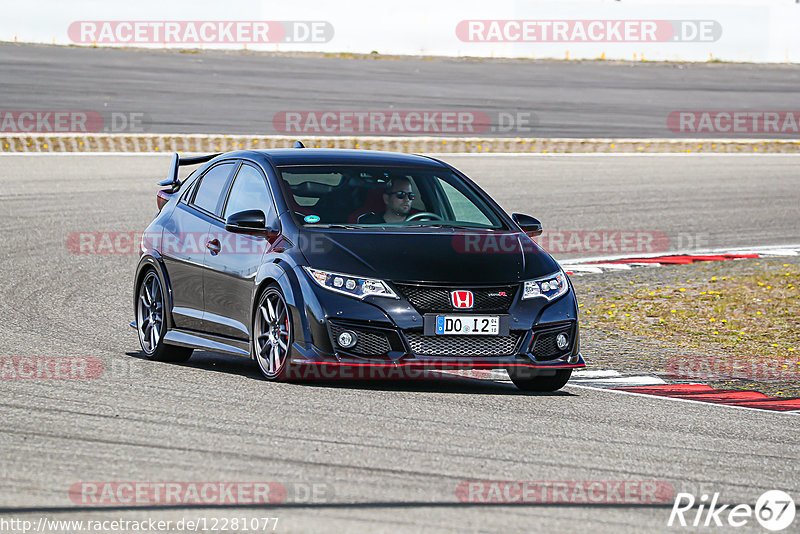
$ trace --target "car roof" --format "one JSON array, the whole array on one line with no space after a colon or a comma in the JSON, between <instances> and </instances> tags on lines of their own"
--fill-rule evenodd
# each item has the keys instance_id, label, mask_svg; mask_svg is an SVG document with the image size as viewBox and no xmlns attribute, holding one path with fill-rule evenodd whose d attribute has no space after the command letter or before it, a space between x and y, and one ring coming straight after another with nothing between
<instances>
[{"instance_id":1,"label":"car roof","mask_svg":"<svg viewBox=\"0 0 800 534\"><path fill-rule=\"evenodd\" d=\"M443 164L431 158L419 155L368 150L337 149L297 148L285 149L251 150L234 152L223 154L227 156L249 157L260 155L268 157L276 166L297 165L334 165L339 164L421 166L443 168Z\"/></svg>"}]
</instances>

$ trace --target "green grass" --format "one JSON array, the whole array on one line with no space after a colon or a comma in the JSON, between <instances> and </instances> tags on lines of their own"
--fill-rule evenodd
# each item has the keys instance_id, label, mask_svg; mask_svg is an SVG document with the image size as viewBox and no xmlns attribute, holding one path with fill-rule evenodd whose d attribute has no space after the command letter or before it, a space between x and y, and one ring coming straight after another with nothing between
<instances>
[{"instance_id":1,"label":"green grass","mask_svg":"<svg viewBox=\"0 0 800 534\"><path fill-rule=\"evenodd\" d=\"M581 307L581 322L583 326L604 329L617 329L711 352L718 352L744 359L800 359L800 268L784 263L781 268L755 275L726 276L687 280L682 285L674 286L632 281L629 290L613 296L597 297Z\"/></svg>"}]
</instances>

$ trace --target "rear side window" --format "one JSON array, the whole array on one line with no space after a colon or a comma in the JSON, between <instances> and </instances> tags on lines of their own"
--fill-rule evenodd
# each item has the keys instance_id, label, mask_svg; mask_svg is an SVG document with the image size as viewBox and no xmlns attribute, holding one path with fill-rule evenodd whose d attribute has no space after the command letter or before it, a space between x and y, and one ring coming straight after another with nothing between
<instances>
[{"instance_id":1,"label":"rear side window","mask_svg":"<svg viewBox=\"0 0 800 534\"><path fill-rule=\"evenodd\" d=\"M283 179L292 189L294 201L298 206L312 207L316 205L321 198L313 196L305 196L303 190L312 191L320 185L329 189L335 187L339 187L344 180L343 174L335 169L330 169L330 172L325 172L329 169L319 168L319 173L304 167L295 168L287 167L281 169L281 175Z\"/></svg>"},{"instance_id":2,"label":"rear side window","mask_svg":"<svg viewBox=\"0 0 800 534\"><path fill-rule=\"evenodd\" d=\"M239 170L234 181L224 212L224 218L239 212L249 210L260 210L266 215L268 221L272 212L272 203L265 180L261 173L252 166L245 164Z\"/></svg>"},{"instance_id":3,"label":"rear side window","mask_svg":"<svg viewBox=\"0 0 800 534\"><path fill-rule=\"evenodd\" d=\"M223 195L228 178L236 163L231 162L221 164L214 167L203 176L196 190L193 202L194 205L204 210L214 214L219 215L217 208Z\"/></svg>"}]
</instances>

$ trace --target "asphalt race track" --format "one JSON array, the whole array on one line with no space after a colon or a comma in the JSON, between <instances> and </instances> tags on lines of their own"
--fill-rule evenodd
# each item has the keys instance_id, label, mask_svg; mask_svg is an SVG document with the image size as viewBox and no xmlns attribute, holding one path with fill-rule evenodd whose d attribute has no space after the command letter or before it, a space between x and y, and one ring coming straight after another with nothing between
<instances>
[{"instance_id":1,"label":"asphalt race track","mask_svg":"<svg viewBox=\"0 0 800 534\"><path fill-rule=\"evenodd\" d=\"M469 480L563 481L659 481L688 493L721 492L730 504L751 503L766 490L800 491L799 420L797 416L664 400L572 387L552 395L521 395L510 382L464 378L402 382L274 384L261 380L255 364L246 359L200 351L185 365L143 360L134 331L129 327L135 254L74 254L66 248L67 237L75 231L143 231L155 211L155 180L167 172L167 156L0 156L0 202L5 246L0 262L3 284L0 316L3 356L97 357L105 370L99 378L80 380L2 380L0 431L0 518L161 519L279 516L278 532L360 532L580 531L593 524L593 532L666 531L672 501L654 505L495 505L459 502L455 488ZM565 228L660 226L672 232L706 226L719 246L762 243L768 237L787 242L796 236L800 195L791 178L797 157L723 158L451 157L510 209L532 212L549 224ZM286 503L272 508L233 506L222 509L132 509L122 505L110 511L73 503L68 494L71 485L83 481L278 481L290 488ZM314 483L321 489L313 503L303 504L304 490ZM570 187L557 186L557 180L576 175Z\"/></svg>"},{"instance_id":2,"label":"asphalt race track","mask_svg":"<svg viewBox=\"0 0 800 534\"><path fill-rule=\"evenodd\" d=\"M469 110L486 112L497 127L499 113L531 113L533 128L528 131L489 131L479 134L487 136L574 137L717 137L721 134L676 134L667 127L667 115L676 110L739 110L756 111L795 110L800 69L793 65L623 63L395 58L385 60L332 58L304 56L296 57L213 51L181 53L177 50L135 50L0 44L0 92L5 110L78 110L107 112L144 113L144 132L171 133L275 134L271 117L281 111L316 110ZM736 134L727 131L722 137L763 137L763 134ZM765 136L797 138L796 130L782 134L770 133Z\"/></svg>"}]
</instances>

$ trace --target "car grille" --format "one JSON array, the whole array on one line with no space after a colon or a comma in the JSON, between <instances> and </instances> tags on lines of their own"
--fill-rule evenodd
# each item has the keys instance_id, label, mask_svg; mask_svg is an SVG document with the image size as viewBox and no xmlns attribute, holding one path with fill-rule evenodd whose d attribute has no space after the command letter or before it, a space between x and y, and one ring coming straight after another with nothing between
<instances>
[{"instance_id":1,"label":"car grille","mask_svg":"<svg viewBox=\"0 0 800 534\"><path fill-rule=\"evenodd\" d=\"M333 338L334 346L338 347L336 340L341 332L348 330L355 333L357 337L357 342L355 346L348 349L340 349L353 353L361 355L370 356L384 355L391 350L389 341L384 333L377 331L373 331L355 327L338 325L334 323L330 323L331 334Z\"/></svg>"},{"instance_id":2,"label":"car grille","mask_svg":"<svg viewBox=\"0 0 800 534\"><path fill-rule=\"evenodd\" d=\"M393 284L400 292L414 307L419 313L452 312L456 309L452 307L450 292L459 289L468 289L472 291L474 297L473 308L469 311L490 312L507 312L516 292L516 286L479 287L481 288L467 287L430 286L398 283ZM504 296L499 294L504 292Z\"/></svg>"},{"instance_id":3,"label":"car grille","mask_svg":"<svg viewBox=\"0 0 800 534\"><path fill-rule=\"evenodd\" d=\"M412 352L419 355L444 356L502 356L514 354L520 335L513 333L507 336L426 336L417 332L406 332L405 335Z\"/></svg>"},{"instance_id":4,"label":"car grille","mask_svg":"<svg viewBox=\"0 0 800 534\"><path fill-rule=\"evenodd\" d=\"M532 352L537 361L547 361L556 359L570 352L573 344L572 327L568 326L561 328L547 331L540 333L535 333L533 343L533 347ZM569 344L567 348L563 350L559 349L556 343L556 336L560 333L565 333L569 339Z\"/></svg>"}]
</instances>

